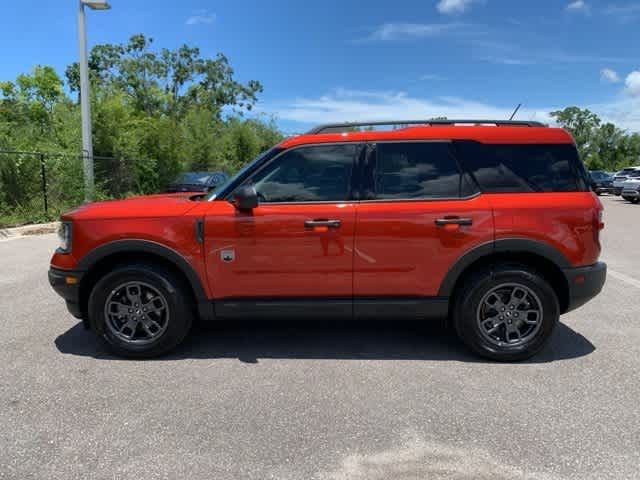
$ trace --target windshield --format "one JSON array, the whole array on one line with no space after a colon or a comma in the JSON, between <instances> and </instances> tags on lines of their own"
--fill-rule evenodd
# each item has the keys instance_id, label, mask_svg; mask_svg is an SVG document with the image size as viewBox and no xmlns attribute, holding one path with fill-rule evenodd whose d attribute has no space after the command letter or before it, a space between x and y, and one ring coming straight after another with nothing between
<instances>
[{"instance_id":1,"label":"windshield","mask_svg":"<svg viewBox=\"0 0 640 480\"><path fill-rule=\"evenodd\" d=\"M216 189L216 192L212 192L207 198L207 200L214 200L219 193L225 191L229 185L233 184L237 179L241 177L255 164L261 161L265 157L271 153L276 147L272 147L272 148L265 151L260 154L255 158L249 162L244 165L238 172L230 178L223 184Z\"/></svg>"}]
</instances>

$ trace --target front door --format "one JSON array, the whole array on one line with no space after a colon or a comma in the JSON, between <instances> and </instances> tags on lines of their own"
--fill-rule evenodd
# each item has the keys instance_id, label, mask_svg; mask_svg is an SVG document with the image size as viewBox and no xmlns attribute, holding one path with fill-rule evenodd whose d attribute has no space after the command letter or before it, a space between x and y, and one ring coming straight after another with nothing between
<instances>
[{"instance_id":1,"label":"front door","mask_svg":"<svg viewBox=\"0 0 640 480\"><path fill-rule=\"evenodd\" d=\"M353 278L353 252L356 210L356 203L352 201L352 180L355 154L360 147L354 144L333 144L300 147L285 151L248 178L244 183L253 185L258 193L259 206L251 211L240 211L226 201L224 207L217 205L205 221L205 243L209 284L216 300L216 312L223 316L243 315L247 309L259 313L317 312L319 303L325 306L330 304L350 315Z\"/></svg>"}]
</instances>

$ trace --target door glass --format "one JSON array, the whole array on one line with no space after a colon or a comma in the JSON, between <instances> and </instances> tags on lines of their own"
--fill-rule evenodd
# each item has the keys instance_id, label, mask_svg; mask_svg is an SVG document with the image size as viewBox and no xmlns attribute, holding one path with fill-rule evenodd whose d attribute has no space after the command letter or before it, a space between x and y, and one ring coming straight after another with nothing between
<instances>
[{"instance_id":1,"label":"door glass","mask_svg":"<svg viewBox=\"0 0 640 480\"><path fill-rule=\"evenodd\" d=\"M462 179L450 150L450 144L445 142L411 142L407 143L377 143L377 163L374 176L374 182L376 198L383 199L455 198L460 196Z\"/></svg>"},{"instance_id":2,"label":"door glass","mask_svg":"<svg viewBox=\"0 0 640 480\"><path fill-rule=\"evenodd\" d=\"M357 148L356 144L340 144L338 145L325 145L304 147L285 152L249 179L246 183L254 185L261 203L329 201L344 201L350 199L351 181L354 156Z\"/></svg>"}]
</instances>

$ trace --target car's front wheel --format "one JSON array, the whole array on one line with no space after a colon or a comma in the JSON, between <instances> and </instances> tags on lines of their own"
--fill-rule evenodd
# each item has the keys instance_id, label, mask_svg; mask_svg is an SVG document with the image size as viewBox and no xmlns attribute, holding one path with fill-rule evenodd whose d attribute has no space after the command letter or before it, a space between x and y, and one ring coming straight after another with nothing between
<instances>
[{"instance_id":1,"label":"car's front wheel","mask_svg":"<svg viewBox=\"0 0 640 480\"><path fill-rule=\"evenodd\" d=\"M499 361L515 361L527 359L541 350L549 339L559 319L559 303L553 289L543 277L529 267L516 265L499 265L494 268L481 271L467 278L457 295L453 313L454 325L461 340L475 352L484 357Z\"/></svg>"},{"instance_id":2,"label":"car's front wheel","mask_svg":"<svg viewBox=\"0 0 640 480\"><path fill-rule=\"evenodd\" d=\"M164 354L179 344L187 335L193 320L193 310L187 288L180 279L162 266L141 264L116 267L97 282L90 295L88 308L91 325L100 338L115 353L122 356L136 358L149 358Z\"/></svg>"}]
</instances>

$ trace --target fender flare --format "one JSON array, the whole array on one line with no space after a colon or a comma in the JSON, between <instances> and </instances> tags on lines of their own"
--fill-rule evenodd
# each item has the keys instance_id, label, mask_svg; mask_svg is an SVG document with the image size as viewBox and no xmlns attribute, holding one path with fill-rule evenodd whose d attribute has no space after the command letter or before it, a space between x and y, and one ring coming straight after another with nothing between
<instances>
[{"instance_id":1,"label":"fender flare","mask_svg":"<svg viewBox=\"0 0 640 480\"><path fill-rule=\"evenodd\" d=\"M507 238L485 243L473 248L460 257L447 273L441 285L438 296L447 297L451 296L457 281L466 270L471 265L482 258L501 253L527 253L536 255L544 258L557 266L560 270L568 268L571 268L571 264L564 254L554 247L544 242L529 239L519 238Z\"/></svg>"},{"instance_id":2,"label":"fender flare","mask_svg":"<svg viewBox=\"0 0 640 480\"><path fill-rule=\"evenodd\" d=\"M207 297L200 278L196 272L186 259L179 253L171 248L157 242L149 240L137 239L127 239L123 240L116 240L102 245L87 253L78 263L77 269L85 273L88 271L100 261L109 256L118 253L147 253L160 257L174 265L180 272L184 274L195 295L198 309L200 316L206 319L213 319L213 312L212 303Z\"/></svg>"}]
</instances>

